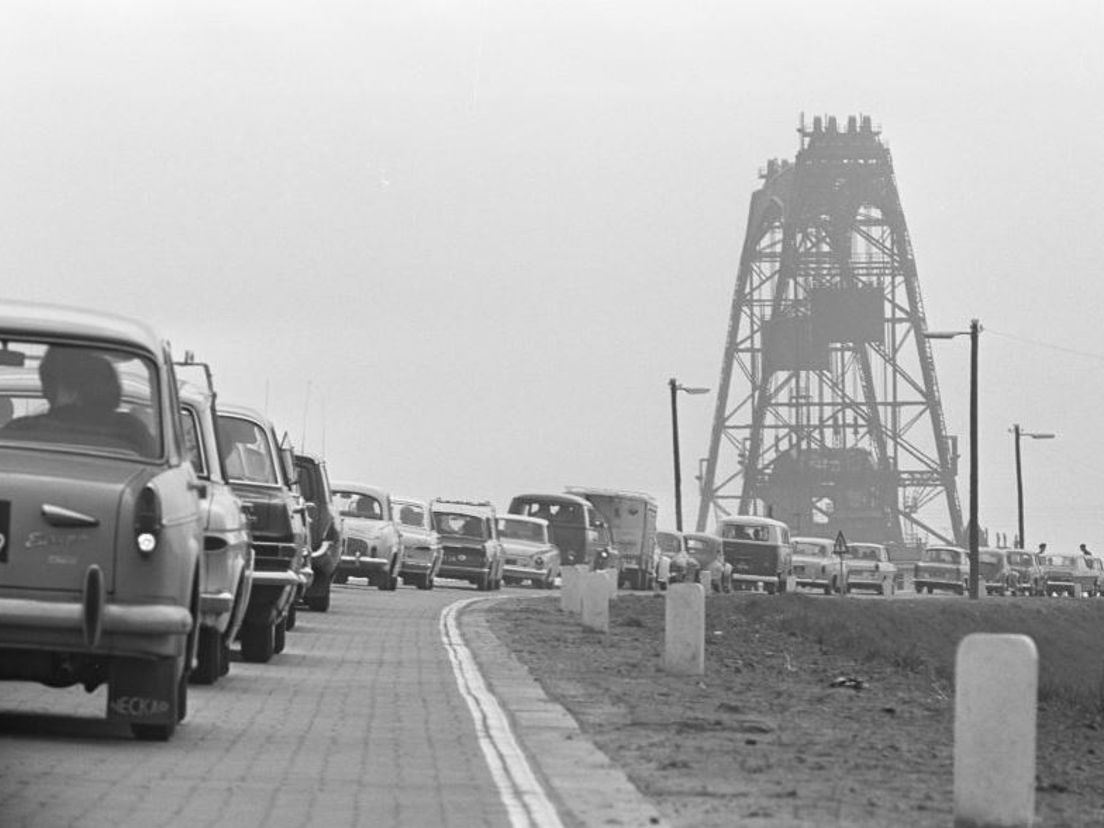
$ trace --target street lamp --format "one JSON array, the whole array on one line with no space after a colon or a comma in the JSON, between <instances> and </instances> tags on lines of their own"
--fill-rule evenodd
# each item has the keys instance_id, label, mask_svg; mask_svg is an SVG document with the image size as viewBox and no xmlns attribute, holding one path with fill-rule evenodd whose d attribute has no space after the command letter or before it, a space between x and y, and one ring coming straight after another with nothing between
<instances>
[{"instance_id":1,"label":"street lamp","mask_svg":"<svg viewBox=\"0 0 1104 828\"><path fill-rule=\"evenodd\" d=\"M1018 518L1018 530L1019 548L1026 549L1024 522L1023 490L1020 441L1022 437L1028 437L1034 439L1053 439L1056 435L1052 433L1024 432L1019 424L1014 424L1012 430L1014 436Z\"/></svg>"},{"instance_id":2,"label":"street lamp","mask_svg":"<svg viewBox=\"0 0 1104 828\"><path fill-rule=\"evenodd\" d=\"M675 378L671 378L668 383L670 390L672 425L675 492L676 526L677 531L682 532L681 476L680 463L679 438L677 408L677 392L682 391L688 394L696 395L709 393L709 388L682 386Z\"/></svg>"},{"instance_id":3,"label":"street lamp","mask_svg":"<svg viewBox=\"0 0 1104 828\"><path fill-rule=\"evenodd\" d=\"M968 331L926 331L922 334L925 339L950 339L963 335L969 335L971 342L970 380L970 508L969 541L970 580L969 588L971 600L980 598L979 535L978 510L978 349L979 335L982 329L978 319L972 319Z\"/></svg>"}]
</instances>

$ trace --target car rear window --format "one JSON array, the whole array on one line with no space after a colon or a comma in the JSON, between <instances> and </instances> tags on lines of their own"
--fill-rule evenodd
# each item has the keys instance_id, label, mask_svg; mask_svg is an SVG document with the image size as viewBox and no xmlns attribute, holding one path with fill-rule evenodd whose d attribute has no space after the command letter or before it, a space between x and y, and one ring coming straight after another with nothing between
<instances>
[{"instance_id":1,"label":"car rear window","mask_svg":"<svg viewBox=\"0 0 1104 828\"><path fill-rule=\"evenodd\" d=\"M113 348L7 339L0 351L0 442L25 444L72 451L150 458L162 456L163 451L157 367L150 357Z\"/></svg>"}]
</instances>

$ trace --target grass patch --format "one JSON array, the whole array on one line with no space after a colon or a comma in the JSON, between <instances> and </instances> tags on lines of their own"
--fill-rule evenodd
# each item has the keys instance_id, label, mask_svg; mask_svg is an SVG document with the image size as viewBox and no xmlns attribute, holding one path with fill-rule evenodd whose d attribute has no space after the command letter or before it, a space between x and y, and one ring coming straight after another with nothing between
<instances>
[{"instance_id":1,"label":"grass patch","mask_svg":"<svg viewBox=\"0 0 1104 828\"><path fill-rule=\"evenodd\" d=\"M735 601L728 610L737 624L772 624L782 631L816 642L826 652L850 657L857 661L885 664L953 684L956 651L960 640L970 633L1020 633L1033 639L1039 654L1039 698L1041 703L1077 706L1101 713L1104 707L1104 601L1038 598L944 601L922 600L834 600L797 594Z\"/></svg>"}]
</instances>

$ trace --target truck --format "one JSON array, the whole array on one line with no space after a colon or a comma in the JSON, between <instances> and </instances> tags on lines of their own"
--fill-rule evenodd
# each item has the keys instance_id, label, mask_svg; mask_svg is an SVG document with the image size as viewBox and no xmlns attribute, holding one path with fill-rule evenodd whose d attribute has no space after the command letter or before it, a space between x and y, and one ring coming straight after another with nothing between
<instances>
[{"instance_id":1,"label":"truck","mask_svg":"<svg viewBox=\"0 0 1104 828\"><path fill-rule=\"evenodd\" d=\"M651 495L639 492L575 486L568 486L566 492L588 501L604 517L609 527L618 555L618 584L638 590L651 590L654 584L659 552L656 542L656 523L658 508L655 500Z\"/></svg>"}]
</instances>

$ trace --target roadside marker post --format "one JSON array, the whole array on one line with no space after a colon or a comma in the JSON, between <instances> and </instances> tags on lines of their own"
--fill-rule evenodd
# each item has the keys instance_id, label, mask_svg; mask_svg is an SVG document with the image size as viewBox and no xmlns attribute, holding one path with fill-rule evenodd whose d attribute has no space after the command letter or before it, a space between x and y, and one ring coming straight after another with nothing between
<instances>
[{"instance_id":1,"label":"roadside marker post","mask_svg":"<svg viewBox=\"0 0 1104 828\"><path fill-rule=\"evenodd\" d=\"M954 825L958 828L973 828L977 826L1006 826L1010 828L1028 828L1034 824L1036 755L1036 712L1038 685L1038 654L1033 640L1026 635L976 633L965 636L957 650L955 672L954 768Z\"/></svg>"},{"instance_id":2,"label":"roadside marker post","mask_svg":"<svg viewBox=\"0 0 1104 828\"><path fill-rule=\"evenodd\" d=\"M580 576L581 585L581 619L583 627L605 633L609 633L609 619L610 581L607 575L601 571L585 573Z\"/></svg>"},{"instance_id":3,"label":"roadside marker post","mask_svg":"<svg viewBox=\"0 0 1104 828\"><path fill-rule=\"evenodd\" d=\"M699 574L699 582L703 589L705 596L708 597L711 592L711 584L712 572L704 571Z\"/></svg>"},{"instance_id":4,"label":"roadside marker post","mask_svg":"<svg viewBox=\"0 0 1104 828\"><path fill-rule=\"evenodd\" d=\"M669 585L666 595L665 618L665 644L663 668L666 672L685 675L700 675L704 673L705 639L705 593L700 583L678 583Z\"/></svg>"},{"instance_id":5,"label":"roadside marker post","mask_svg":"<svg viewBox=\"0 0 1104 828\"><path fill-rule=\"evenodd\" d=\"M581 573L580 568L573 566L566 566L561 569L561 611L577 614L581 614Z\"/></svg>"}]
</instances>

